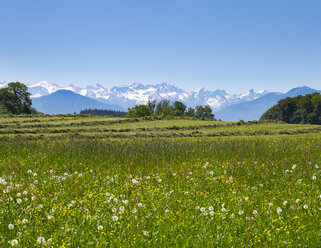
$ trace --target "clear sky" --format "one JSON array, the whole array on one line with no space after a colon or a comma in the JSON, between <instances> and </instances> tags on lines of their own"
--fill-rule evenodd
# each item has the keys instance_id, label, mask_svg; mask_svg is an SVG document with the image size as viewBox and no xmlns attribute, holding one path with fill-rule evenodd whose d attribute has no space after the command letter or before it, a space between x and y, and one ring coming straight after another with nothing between
<instances>
[{"instance_id":1,"label":"clear sky","mask_svg":"<svg viewBox=\"0 0 321 248\"><path fill-rule=\"evenodd\" d=\"M291 88L304 85L321 89L321 0L126 0L75 0L0 0L0 81L19 81L25 83L35 83L43 80L63 86L72 83L81 87L92 84L99 83L108 88L117 84L146 83L169 83L188 90L192 90L202 86L212 90L224 89L231 93L243 92L251 88L278 91L285 91Z\"/></svg>"}]
</instances>

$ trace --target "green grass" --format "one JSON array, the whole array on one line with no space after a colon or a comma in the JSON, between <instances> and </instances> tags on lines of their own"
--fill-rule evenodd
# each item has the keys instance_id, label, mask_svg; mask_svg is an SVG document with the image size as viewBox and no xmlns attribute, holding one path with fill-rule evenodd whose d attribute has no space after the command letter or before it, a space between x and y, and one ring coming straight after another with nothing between
<instances>
[{"instance_id":1,"label":"green grass","mask_svg":"<svg viewBox=\"0 0 321 248\"><path fill-rule=\"evenodd\" d=\"M174 119L166 120L139 120L134 122L124 119L68 116L59 117L18 118L1 120L1 124L12 125L18 131L17 122L22 125L51 123L59 125L88 122L72 130L84 129L77 135L71 133L44 133L41 137L36 133L26 132L20 135L4 133L0 145L0 247L11 247L14 241L18 241L17 247L302 247L319 247L321 240L321 168L321 137L319 126L264 123L240 125L222 122ZM63 129L63 127L31 127L27 130ZM96 127L115 130L107 133L94 131ZM206 137L202 135L215 134L219 137ZM194 133L195 137L182 137ZM114 138L120 134L123 138ZM307 133L298 135L303 130ZM171 137L176 133L178 137Z\"/></svg>"}]
</instances>

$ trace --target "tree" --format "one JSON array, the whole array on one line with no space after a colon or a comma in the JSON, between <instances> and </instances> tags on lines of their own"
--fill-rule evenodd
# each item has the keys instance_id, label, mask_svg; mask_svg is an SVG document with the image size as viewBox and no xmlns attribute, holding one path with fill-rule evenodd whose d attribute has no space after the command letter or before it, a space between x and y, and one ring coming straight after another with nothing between
<instances>
[{"instance_id":1,"label":"tree","mask_svg":"<svg viewBox=\"0 0 321 248\"><path fill-rule=\"evenodd\" d=\"M159 116L161 115L166 116L171 115L173 114L173 110L169 100L161 100L156 106L155 114Z\"/></svg>"},{"instance_id":2,"label":"tree","mask_svg":"<svg viewBox=\"0 0 321 248\"><path fill-rule=\"evenodd\" d=\"M195 109L191 107L189 107L185 114L187 115L185 116L194 117L195 117Z\"/></svg>"},{"instance_id":3,"label":"tree","mask_svg":"<svg viewBox=\"0 0 321 248\"><path fill-rule=\"evenodd\" d=\"M172 107L173 109L174 115L179 116L183 116L185 113L186 109L186 105L179 101L175 101Z\"/></svg>"},{"instance_id":4,"label":"tree","mask_svg":"<svg viewBox=\"0 0 321 248\"><path fill-rule=\"evenodd\" d=\"M214 119L214 114L212 114L212 110L210 106L209 105L205 105L204 107L200 105L199 105L195 107L196 111L195 116L196 118L207 119Z\"/></svg>"},{"instance_id":5,"label":"tree","mask_svg":"<svg viewBox=\"0 0 321 248\"><path fill-rule=\"evenodd\" d=\"M150 108L149 106L145 105L135 105L134 107L130 108L128 108L128 113L127 111L126 117L132 118L130 117L142 117L149 116L153 115L153 113Z\"/></svg>"},{"instance_id":6,"label":"tree","mask_svg":"<svg viewBox=\"0 0 321 248\"><path fill-rule=\"evenodd\" d=\"M26 114L30 114L35 111L35 110L31 108L32 102L30 98L30 93L26 90L28 90L28 87L24 84L17 82L10 82L7 87L0 89L0 102L1 108L6 110L10 113L15 114L20 114L24 113Z\"/></svg>"}]
</instances>

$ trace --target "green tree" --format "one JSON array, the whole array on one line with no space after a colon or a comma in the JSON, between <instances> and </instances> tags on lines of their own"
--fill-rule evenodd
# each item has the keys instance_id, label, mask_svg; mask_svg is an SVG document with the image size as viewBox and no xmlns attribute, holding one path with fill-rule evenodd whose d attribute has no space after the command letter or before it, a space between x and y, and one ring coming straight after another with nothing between
<instances>
[{"instance_id":1,"label":"green tree","mask_svg":"<svg viewBox=\"0 0 321 248\"><path fill-rule=\"evenodd\" d=\"M214 119L214 114L212 114L212 110L210 106L208 105L203 106L199 105L195 107L196 111L195 116L197 117L195 118L208 119Z\"/></svg>"},{"instance_id":2,"label":"green tree","mask_svg":"<svg viewBox=\"0 0 321 248\"><path fill-rule=\"evenodd\" d=\"M24 113L27 114L31 114L34 110L31 108L32 102L30 98L30 93L27 91L28 89L26 85L18 82L10 82L7 87L0 89L0 102L1 108L6 110L10 113L15 114L20 114Z\"/></svg>"},{"instance_id":3,"label":"green tree","mask_svg":"<svg viewBox=\"0 0 321 248\"><path fill-rule=\"evenodd\" d=\"M145 105L137 105L131 108L128 108L128 113L127 111L126 117L130 117L128 118L135 117L142 117L149 116L153 115L153 113L150 108L149 106Z\"/></svg>"},{"instance_id":4,"label":"green tree","mask_svg":"<svg viewBox=\"0 0 321 248\"><path fill-rule=\"evenodd\" d=\"M191 107L189 107L185 114L187 115L185 116L194 117L195 117L195 109Z\"/></svg>"},{"instance_id":5,"label":"green tree","mask_svg":"<svg viewBox=\"0 0 321 248\"><path fill-rule=\"evenodd\" d=\"M158 116L162 116L160 115L166 116L173 115L173 110L169 100L164 100L166 99L162 100L156 105L155 115L156 114Z\"/></svg>"},{"instance_id":6,"label":"green tree","mask_svg":"<svg viewBox=\"0 0 321 248\"><path fill-rule=\"evenodd\" d=\"M179 101L175 101L173 104L172 108L174 113L174 115L179 116L183 116L185 113L186 109L186 105L183 103Z\"/></svg>"}]
</instances>

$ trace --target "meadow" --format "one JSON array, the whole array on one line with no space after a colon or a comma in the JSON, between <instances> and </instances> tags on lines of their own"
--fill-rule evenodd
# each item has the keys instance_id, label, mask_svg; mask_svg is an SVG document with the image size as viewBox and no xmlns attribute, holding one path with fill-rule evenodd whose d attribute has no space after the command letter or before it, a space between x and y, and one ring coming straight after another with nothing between
<instances>
[{"instance_id":1,"label":"meadow","mask_svg":"<svg viewBox=\"0 0 321 248\"><path fill-rule=\"evenodd\" d=\"M0 247L221 247L321 247L321 127L317 125L295 125L268 122L232 123L207 120L164 118L128 119L70 115L65 116L11 117L0 118Z\"/></svg>"}]
</instances>

